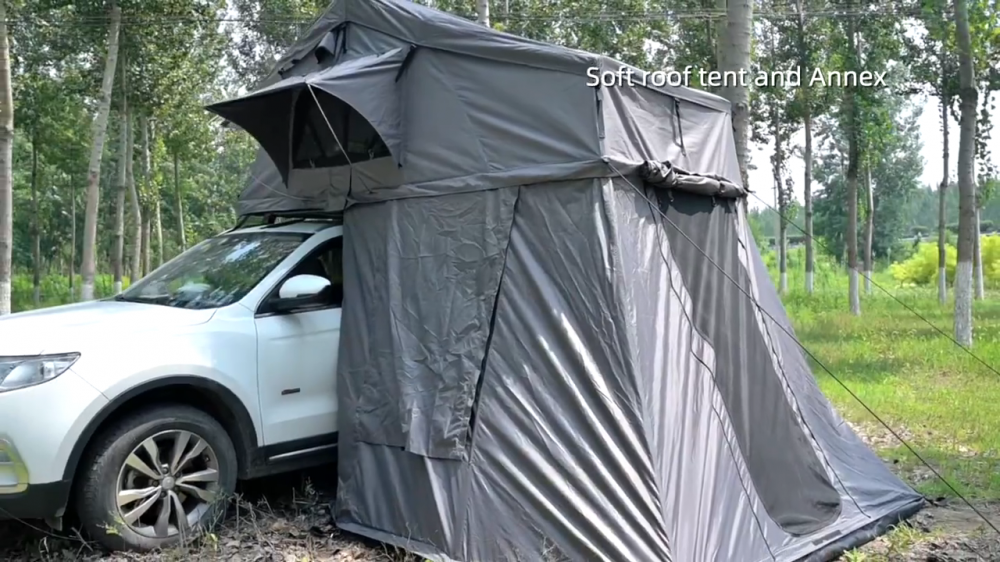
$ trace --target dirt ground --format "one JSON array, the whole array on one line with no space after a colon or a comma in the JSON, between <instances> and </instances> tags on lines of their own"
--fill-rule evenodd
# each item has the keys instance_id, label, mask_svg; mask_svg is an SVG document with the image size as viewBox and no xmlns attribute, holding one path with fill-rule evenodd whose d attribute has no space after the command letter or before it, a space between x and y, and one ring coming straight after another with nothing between
<instances>
[{"instance_id":1,"label":"dirt ground","mask_svg":"<svg viewBox=\"0 0 1000 562\"><path fill-rule=\"evenodd\" d=\"M416 562L420 560L401 551L341 532L332 525L328 507L334 491L315 484L330 480L329 468L248 483L239 490L229 517L219 529L190 546L169 551L142 555L130 554L107 555L73 531L55 533L40 525L31 527L15 522L0 523L0 561L169 562L221 560L236 562ZM908 525L896 530L841 558L841 562L947 562L1000 561L1000 535L988 527L974 511L956 499L935 502L911 519ZM1000 502L974 504L979 511L1000 527ZM877 448L880 436L866 428L857 428L864 439Z\"/></svg>"}]
</instances>

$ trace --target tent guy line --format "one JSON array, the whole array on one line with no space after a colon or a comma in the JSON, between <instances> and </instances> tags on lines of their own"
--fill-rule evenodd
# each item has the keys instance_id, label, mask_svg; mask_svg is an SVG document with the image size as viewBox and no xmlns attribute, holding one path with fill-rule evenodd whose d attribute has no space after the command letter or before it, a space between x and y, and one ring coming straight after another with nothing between
<instances>
[{"instance_id":1,"label":"tent guy line","mask_svg":"<svg viewBox=\"0 0 1000 562\"><path fill-rule=\"evenodd\" d=\"M677 231L715 268L744 295L748 298L755 307L790 338L855 400L888 431L953 493L993 530L1000 536L1000 529L978 509L886 422L804 345L791 331L787 329L775 318L743 287L734 279L718 264L674 222L646 194L612 164L608 162L608 166L644 200L649 204L651 209Z\"/></svg>"},{"instance_id":2,"label":"tent guy line","mask_svg":"<svg viewBox=\"0 0 1000 562\"><path fill-rule=\"evenodd\" d=\"M316 94L312 84L307 83L306 86L332 136L336 142L344 157L347 162L348 168L353 172L354 168L354 164L326 114ZM352 193L354 173L349 174L349 183L346 198L349 202ZM372 191L361 176L357 176L369 193Z\"/></svg>"},{"instance_id":3,"label":"tent guy line","mask_svg":"<svg viewBox=\"0 0 1000 562\"><path fill-rule=\"evenodd\" d=\"M976 354L969 348L963 345L952 336L934 324L874 280L857 268L851 268L855 271L862 277L894 300L915 316L967 353L971 357L988 369L994 374L1000 377L1000 371L999 371ZM814 237L809 235L800 227L784 215L772 205L765 201L755 193L747 191L751 193L767 207L776 213L784 223L791 225L816 244L822 249L832 254L836 254L830 248Z\"/></svg>"}]
</instances>

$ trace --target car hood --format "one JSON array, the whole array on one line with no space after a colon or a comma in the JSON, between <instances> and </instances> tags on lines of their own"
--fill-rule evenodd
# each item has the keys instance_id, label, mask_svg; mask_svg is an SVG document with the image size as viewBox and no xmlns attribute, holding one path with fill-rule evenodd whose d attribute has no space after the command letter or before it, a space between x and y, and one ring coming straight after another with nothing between
<instances>
[{"instance_id":1,"label":"car hood","mask_svg":"<svg viewBox=\"0 0 1000 562\"><path fill-rule=\"evenodd\" d=\"M168 330L192 326L207 322L214 315L214 310L190 310L150 304L103 300L47 308L0 317L0 355L29 355L79 351L78 347L87 341L98 340L115 342L115 337L125 332L132 335L151 330Z\"/></svg>"}]
</instances>

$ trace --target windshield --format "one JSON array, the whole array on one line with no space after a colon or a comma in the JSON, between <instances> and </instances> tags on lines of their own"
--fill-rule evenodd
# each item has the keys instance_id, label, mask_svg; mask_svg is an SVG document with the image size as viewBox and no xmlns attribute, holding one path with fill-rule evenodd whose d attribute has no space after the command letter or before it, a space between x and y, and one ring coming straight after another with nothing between
<instances>
[{"instance_id":1,"label":"windshield","mask_svg":"<svg viewBox=\"0 0 1000 562\"><path fill-rule=\"evenodd\" d=\"M179 256L115 297L116 300L157 304L181 308L200 309L223 307L241 299L261 281L265 276L304 241L308 235L299 233L249 232L219 236L205 241Z\"/></svg>"}]
</instances>

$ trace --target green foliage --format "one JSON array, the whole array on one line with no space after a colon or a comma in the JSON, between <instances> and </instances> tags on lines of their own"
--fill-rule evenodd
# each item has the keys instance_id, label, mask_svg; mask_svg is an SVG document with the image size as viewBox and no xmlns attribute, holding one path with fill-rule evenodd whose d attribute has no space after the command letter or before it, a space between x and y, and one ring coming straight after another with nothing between
<instances>
[{"instance_id":1,"label":"green foliage","mask_svg":"<svg viewBox=\"0 0 1000 562\"><path fill-rule=\"evenodd\" d=\"M231 6L240 21L229 23L227 31L233 38L232 49L227 51L226 58L233 81L251 89L271 72L278 57L298 38L329 3L325 0L232 0Z\"/></svg>"},{"instance_id":2,"label":"green foliage","mask_svg":"<svg viewBox=\"0 0 1000 562\"><path fill-rule=\"evenodd\" d=\"M763 222L759 212L751 212L748 217L748 223L756 245L762 251L768 247L768 243L766 231L766 226Z\"/></svg>"},{"instance_id":3,"label":"green foliage","mask_svg":"<svg viewBox=\"0 0 1000 562\"><path fill-rule=\"evenodd\" d=\"M896 240L908 234L907 229L915 223L926 227L928 232L936 232L936 204L927 197L919 182L924 163L920 155L921 147L918 122L920 110L899 97L887 97L879 102L879 111L886 111L876 119L888 122L888 129L876 133L866 132L875 207L875 227L873 250L876 258L887 257ZM847 225L846 208L846 145L843 132L837 121L825 121L821 122L822 151L814 170L815 178L820 187L814 199L814 233L826 240L829 252L838 258L844 254ZM859 217L864 216L865 202L864 181L859 181ZM858 220L859 251L864 229L862 220ZM914 213L922 213L919 220L913 219ZM923 222L926 215L928 222Z\"/></svg>"},{"instance_id":4,"label":"green foliage","mask_svg":"<svg viewBox=\"0 0 1000 562\"><path fill-rule=\"evenodd\" d=\"M14 275L12 279L12 311L17 312L67 304L75 302L69 283L69 278L62 275L47 275L40 278L39 291L39 304L36 308L34 301L34 288L32 276L28 275ZM106 298L114 295L114 284L112 276L107 274L95 276L95 298ZM74 280L74 289L78 292L83 280L78 274ZM122 282L124 289L129 286L128 278L124 277Z\"/></svg>"},{"instance_id":5,"label":"green foliage","mask_svg":"<svg viewBox=\"0 0 1000 562\"><path fill-rule=\"evenodd\" d=\"M937 285L939 276L938 251L937 242L932 243L921 243L913 256L903 262L895 263L890 266L890 272L898 284L905 286L918 286ZM957 250L954 245L948 244L946 248L946 279L949 284L953 281L957 260ZM983 245L985 259L986 238Z\"/></svg>"}]
</instances>

